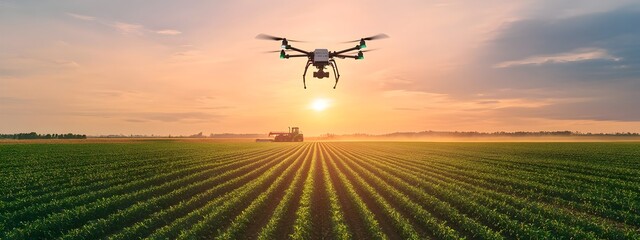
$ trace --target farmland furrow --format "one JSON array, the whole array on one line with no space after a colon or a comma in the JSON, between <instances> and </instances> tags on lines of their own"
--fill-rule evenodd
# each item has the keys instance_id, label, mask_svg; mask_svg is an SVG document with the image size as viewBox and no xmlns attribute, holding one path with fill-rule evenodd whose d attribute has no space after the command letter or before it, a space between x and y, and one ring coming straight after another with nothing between
<instances>
[{"instance_id":1,"label":"farmland furrow","mask_svg":"<svg viewBox=\"0 0 640 240\"><path fill-rule=\"evenodd\" d=\"M139 238L147 236L160 228L165 227L167 223L171 223L183 218L193 211L201 208L212 202L221 201L227 196L230 195L230 191L236 191L253 179L265 174L269 170L277 167L278 163L281 159L276 157L278 155L274 155L265 159L269 164L263 164L264 160L255 162L261 164L258 168L232 179L189 198L183 198L183 200L167 208L154 213L147 217L124 229L116 234L109 236L110 239L124 239ZM290 151L301 151L301 148L296 148L286 152L289 154L295 154Z\"/></svg>"},{"instance_id":2,"label":"farmland furrow","mask_svg":"<svg viewBox=\"0 0 640 240\"><path fill-rule=\"evenodd\" d=\"M636 214L631 214L624 210L615 210L622 207L629 209L636 209L637 202L633 196L625 197L626 201L612 204L610 203L618 201L616 197L612 198L617 200L611 200L600 198L593 198L594 193L577 192L575 188L558 189L556 185L550 186L546 184L549 182L558 182L553 180L547 180L546 182L538 183L527 180L517 180L517 178L503 177L509 173L494 173L500 169L492 168L482 175L478 172L466 172L459 168L466 168L465 165L456 164L448 162L439 161L437 162L432 162L431 169L440 169L439 165L444 165L449 166L444 170L448 174L454 173L458 175L463 175L472 179L482 179L490 183L499 185L492 188L497 189L526 198L537 197L537 200L559 206L566 206L571 207L572 211L579 210L589 214L595 214L599 217L610 218L615 219L624 223L633 225L640 222L640 217ZM410 160L406 158L402 158L404 161L412 163L417 167L422 167L421 163L414 160ZM604 203L608 203L607 207L597 207L590 204L593 202ZM610 197L618 195L610 193L601 195ZM615 189L615 187L605 188L605 190L610 188ZM520 174L521 177L527 174Z\"/></svg>"},{"instance_id":3,"label":"farmland furrow","mask_svg":"<svg viewBox=\"0 0 640 240\"><path fill-rule=\"evenodd\" d=\"M159 176L151 180L145 180L135 181L128 185L136 186L129 189L116 189L121 190L119 195L98 199L92 198L85 200L90 202L86 205L82 205L71 209L66 209L61 212L50 214L46 218L38 219L23 228L14 228L5 235L9 237L16 236L34 236L34 235L46 237L55 237L62 233L62 230L81 226L86 221L104 216L116 210L130 202L142 201L152 197L165 194L182 185L188 184L208 178L208 175L214 173L218 170L233 167L238 163L232 161L226 165L214 164L205 164L202 166L185 169ZM73 200L76 198L69 198L68 199ZM69 206L74 206L72 202ZM147 188L141 189L146 186Z\"/></svg>"},{"instance_id":4,"label":"farmland furrow","mask_svg":"<svg viewBox=\"0 0 640 240\"><path fill-rule=\"evenodd\" d=\"M402 179L385 171L381 171L379 165L375 165L361 161L356 161L360 166L369 170L377 174L387 180L389 184L395 186L417 201L427 209L432 209L434 215L443 220L451 223L453 228L473 238L492 239L500 239L501 235L497 232L492 231L491 229L466 216L448 203L441 200L431 195ZM341 148L340 149L347 154L356 153L360 156L366 156L366 154L355 150L347 151ZM392 166L398 163L388 163ZM414 174L409 171L408 173ZM373 161L378 161L377 159Z\"/></svg>"},{"instance_id":5,"label":"farmland furrow","mask_svg":"<svg viewBox=\"0 0 640 240\"><path fill-rule=\"evenodd\" d=\"M273 212L268 220L265 224L252 224L247 233L252 233L251 229L256 230L257 236L247 236L250 238L255 238L264 240L273 239L282 239L288 236L284 230L285 226L289 226L288 223L292 226L295 219L295 210L299 204L296 204L299 200L301 196L301 191L296 191L303 187L304 181L299 180L305 175L303 173L308 172L311 166L311 161L307 162L312 152L308 151L304 154L305 164L302 168L302 173L296 173L294 180L285 191L284 195L273 211L266 211L269 212Z\"/></svg>"},{"instance_id":6,"label":"farmland furrow","mask_svg":"<svg viewBox=\"0 0 640 240\"><path fill-rule=\"evenodd\" d=\"M328 156L325 144L322 144L322 153L320 157L322 164L323 181L325 182L325 190L330 202L330 215L333 237L337 239L351 239L352 237L351 233L346 223L345 214L342 210L339 199L331 178L331 175L328 169L327 162Z\"/></svg>"},{"instance_id":7,"label":"farmland furrow","mask_svg":"<svg viewBox=\"0 0 640 240\"><path fill-rule=\"evenodd\" d=\"M234 212L238 212L246 208L246 202L257 197L263 192L270 192L288 179L292 179L293 175L294 169L299 169L304 160L301 156L305 156L302 151L298 154L287 156L288 160L283 161L282 163L287 163L292 160L291 164L284 164L282 172L273 171L245 185L247 188L242 191L232 192L232 197L220 205L203 213L200 219L186 230L181 232L178 237L180 239L193 239L195 238L208 239L220 234L227 221L232 219L225 219L225 216L235 216ZM270 177L276 177L272 182ZM193 213L199 212L195 210ZM266 186L268 182L270 185Z\"/></svg>"},{"instance_id":8,"label":"farmland furrow","mask_svg":"<svg viewBox=\"0 0 640 240\"><path fill-rule=\"evenodd\" d=\"M344 186L344 187L349 198L354 204L359 214L369 235L367 238L376 239L389 239L387 233L392 230L383 231L376 217L372 211L368 208L366 203L361 199L360 195L356 192L355 188L345 175L345 174L340 171L334 161L335 156L329 155L328 159L329 159L331 170L334 174L337 174L340 181L340 185Z\"/></svg>"},{"instance_id":9,"label":"farmland furrow","mask_svg":"<svg viewBox=\"0 0 640 240\"><path fill-rule=\"evenodd\" d=\"M74 229L61 238L74 239L82 238L88 239L110 234L114 231L119 229L141 221L151 214L165 209L174 206L183 199L187 199L205 192L219 194L223 194L225 190L229 190L230 186L242 184L242 180L250 179L262 170L275 164L275 158L265 158L229 171L223 172L213 177L178 188L164 195L158 196L135 204L110 215L104 218L93 220L88 222L80 228Z\"/></svg>"},{"instance_id":10,"label":"farmland furrow","mask_svg":"<svg viewBox=\"0 0 640 240\"><path fill-rule=\"evenodd\" d=\"M431 179L439 185L449 186L461 193L472 197L476 201L478 201L485 205L494 207L522 221L530 221L550 229L554 230L554 234L565 234L565 236L580 236L589 237L580 229L576 229L572 226L580 226L584 229L598 233L605 237L610 237L618 238L626 234L613 228L603 228L588 221L575 216L563 215L553 211L543 210L545 206L535 205L523 200L515 199L511 196L500 195L490 190L481 188L468 184L460 182L448 183L441 181L452 181L446 178L442 179L439 175L435 175L435 179L431 177L434 173L420 169L414 166L413 168L405 169L402 171L416 171L428 175L419 175L421 179ZM548 218L568 220L572 225L564 225L562 222L548 221ZM473 188L468 191L458 190L462 187ZM398 162L394 162L393 166L399 166ZM529 211L530 208L535 209L534 213ZM512 207L510 204L516 204Z\"/></svg>"},{"instance_id":11,"label":"farmland furrow","mask_svg":"<svg viewBox=\"0 0 640 240\"><path fill-rule=\"evenodd\" d=\"M624 223L639 226L640 222L640 217L637 209L640 205L634 200L638 197L631 196L620 197L619 194L608 193L601 193L596 190L592 191L581 191L577 186L572 189L568 187L562 188L548 185L542 182L524 180L514 177L504 177L504 175L489 173L471 172L458 169L451 169L449 172L485 181L490 184L494 184L500 186L510 186L505 190L512 194L547 203L568 206L572 209L606 218L611 218ZM598 206L591 205L595 202L599 203ZM546 182L556 182L553 179ZM617 192L622 192L625 190L621 190Z\"/></svg>"},{"instance_id":12,"label":"farmland furrow","mask_svg":"<svg viewBox=\"0 0 640 240\"><path fill-rule=\"evenodd\" d=\"M439 214L429 212L412 200L409 196L404 193L411 186L398 180L399 183L404 183L405 185L401 187L397 187L396 185L381 178L383 176L387 179L391 178L387 174L385 175L375 172L370 171L364 166L372 164L362 158L362 154L358 157L342 149L339 149L330 144L330 148L345 159L344 163L350 170L354 168L356 173L360 173L367 179L375 183L373 186L377 186L380 192L392 197L395 202L405 210L415 221L420 223L424 229L428 229L433 237L440 239L459 239L461 236L454 230L447 225L446 221L437 220L434 215L437 215L447 220L466 226L465 230L469 230L470 236L481 236L484 238L490 238L494 239L502 237L500 235L476 223L472 220L460 215L449 206L444 205L439 201L433 198L429 199L429 209L442 212ZM412 191L416 192L417 188Z\"/></svg>"},{"instance_id":13,"label":"farmland furrow","mask_svg":"<svg viewBox=\"0 0 640 240\"><path fill-rule=\"evenodd\" d=\"M0 239L289 239L640 239L640 153L638 143L449 143L381 142L249 143L236 142L172 140L90 144L0 144Z\"/></svg>"},{"instance_id":14,"label":"farmland furrow","mask_svg":"<svg viewBox=\"0 0 640 240\"><path fill-rule=\"evenodd\" d=\"M5 189L11 191L11 195L1 196L7 198L15 198L27 194L34 194L41 195L45 193L41 190L48 190L63 189L64 183L69 184L70 178L72 183L85 183L88 177L94 177L97 173L92 169L101 168L119 170L118 166L126 167L143 165L141 163L154 161L171 158L177 158L168 154L162 155L162 152L147 152L148 156L142 159L137 159L135 154L126 155L126 154L108 152L94 153L85 152L84 155L58 156L50 156L55 159L63 159L58 161L49 160L45 162L37 161L32 161L33 167L29 169L24 169L25 172L13 171L11 173L14 177L38 175L37 182L31 177L19 179L11 179L15 184L11 185L14 189ZM189 159L197 152L186 152L178 157L184 159ZM86 158L90 161L80 161L80 165L76 162L70 162L64 159L76 159L79 158ZM107 159L119 159L115 163Z\"/></svg>"},{"instance_id":15,"label":"farmland furrow","mask_svg":"<svg viewBox=\"0 0 640 240\"><path fill-rule=\"evenodd\" d=\"M48 192L31 192L29 196L23 199L16 199L0 208L0 212L8 212L13 211L33 205L42 204L71 196L76 196L90 190L94 192L111 187L120 185L124 183L131 182L131 179L141 179L150 178L159 174L162 174L165 169L161 167L165 164L158 164L154 160L150 160L150 165L156 167L150 168L143 166L132 168L122 171L115 169L110 169L105 173L110 173L108 178L98 179L92 179L89 184L81 180L75 180L78 182L82 182L85 184L64 184L62 190L50 189L45 188ZM175 162L184 164L173 164L171 168L188 168L203 162L207 162L216 161L220 159L226 159L226 160L250 157L261 154L261 152L258 152L245 155L241 154L231 155L223 155L214 157L210 160L204 161L199 158L192 158L192 160L184 161L173 159ZM271 149L264 152L271 152L276 151L275 149ZM127 176L125 179L121 176ZM165 157L169 159L170 157Z\"/></svg>"},{"instance_id":16,"label":"farmland furrow","mask_svg":"<svg viewBox=\"0 0 640 240\"><path fill-rule=\"evenodd\" d=\"M611 168L608 163L598 163L607 168L600 168L595 164L586 165L573 161L570 157L565 159L557 158L550 158L542 157L537 154L539 158L534 158L529 155L518 155L502 154L502 152L488 152L485 150L471 151L467 150L463 152L455 152L435 149L428 155L432 156L437 155L447 158L454 158L462 160L468 159L472 161L485 160L488 165L492 166L498 164L504 164L507 166L520 168L524 166L529 166L544 172L553 172L557 171L582 175L592 177L600 177L606 179L617 179L625 181L640 181L640 177L637 172L631 168Z\"/></svg>"},{"instance_id":17,"label":"farmland furrow","mask_svg":"<svg viewBox=\"0 0 640 240\"><path fill-rule=\"evenodd\" d=\"M536 192L544 191L546 195L558 197L569 201L580 202L602 202L608 204L610 209L618 209L640 213L640 209L639 203L631 200L640 197L640 189L631 182L622 181L603 177L593 176L587 176L581 173L577 173L561 170L556 170L546 171L539 166L532 166L531 164L515 163L504 164L505 161L493 160L485 166L473 165L465 164L465 160L461 160L455 163L441 162L437 164L442 164L457 168L463 171L467 171L471 174L480 173L491 173L514 180L524 181L537 188ZM555 183L552 189L546 184L551 181ZM482 162L485 157L476 158L475 162ZM594 186L600 186L595 189Z\"/></svg>"},{"instance_id":18,"label":"farmland furrow","mask_svg":"<svg viewBox=\"0 0 640 240\"><path fill-rule=\"evenodd\" d=\"M312 197L313 201L312 202L311 208L313 228L313 238L318 239L326 239L331 238L332 230L330 208L330 201L329 196L326 191L326 182L324 181L322 160L322 154L326 151L323 143L316 143L318 148L316 156L316 163L314 174L314 182Z\"/></svg>"},{"instance_id":19,"label":"farmland furrow","mask_svg":"<svg viewBox=\"0 0 640 240\"><path fill-rule=\"evenodd\" d=\"M377 190L362 177L361 177L359 172L355 171L345 164L342 156L337 154L332 149L328 149L328 154L339 162L337 165L340 171L346 172L347 177L356 182L373 200L386 216L386 217L390 219L398 234L404 239L416 239L425 238L426 236L420 236L408 219L392 206L389 200L382 196L381 193L390 194L393 194L393 189L387 188L380 192ZM452 232L447 230L443 230L450 233L446 235L451 237L447 239L453 239L457 237L452 236ZM426 211L422 211L421 213L426 213ZM402 198L399 194L397 197ZM431 226L435 226L438 224L434 224ZM409 205L411 203L405 202ZM417 208L412 210L418 210Z\"/></svg>"},{"instance_id":20,"label":"farmland furrow","mask_svg":"<svg viewBox=\"0 0 640 240\"><path fill-rule=\"evenodd\" d=\"M44 201L33 203L29 207L9 213L3 214L0 219L6 229L10 229L18 226L17 224L32 220L39 215L41 216L50 214L63 209L68 209L83 204L92 202L96 199L127 193L147 185L156 185L171 179L179 178L187 174L216 167L225 167L225 164L234 164L234 159L230 160L211 164L204 162L202 166L197 166L170 173L164 173L145 179L129 180L129 178L125 177L129 182L123 185L116 185L106 189L83 193L83 194L49 202L48 199L41 199ZM233 167L235 165L228 165Z\"/></svg>"},{"instance_id":21,"label":"farmland furrow","mask_svg":"<svg viewBox=\"0 0 640 240\"><path fill-rule=\"evenodd\" d=\"M265 221L257 221L256 217L268 215L264 213L271 212L267 204L268 202L275 203L277 202L272 200L282 199L286 193L285 187L288 191L293 186L297 185L301 178L304 166L308 161L308 152L307 152L299 157L303 160L302 165L298 167L293 177L293 179L289 180L290 177L286 177L282 179L282 185L278 185L278 180L265 191L260 194L257 198L252 201L250 205L246 208L238 215L236 217L228 228L215 238L218 239L241 239L246 237L241 234L248 226L250 221L252 225L260 226L264 226L260 223ZM313 158L310 163L313 168Z\"/></svg>"},{"instance_id":22,"label":"farmland furrow","mask_svg":"<svg viewBox=\"0 0 640 240\"><path fill-rule=\"evenodd\" d=\"M189 234L187 230L204 219L215 217L222 213L230 210L229 208L234 207L231 203L237 203L244 196L255 192L264 187L265 183L271 179L275 178L277 171L282 169L287 165L291 166L293 161L303 153L302 148L297 148L295 153L283 156L278 156L278 159L283 159L276 165L270 168L252 181L248 182L243 186L221 196L218 196L206 202L206 204L196 209L190 211L166 225L158 229L149 236L152 238L176 238L181 234Z\"/></svg>"},{"instance_id":23,"label":"farmland furrow","mask_svg":"<svg viewBox=\"0 0 640 240\"><path fill-rule=\"evenodd\" d=\"M521 237L532 238L548 236L551 234L531 226L526 226L515 220L511 219L508 215L501 213L497 213L494 209L490 209L482 205L472 201L468 201L465 196L451 191L431 182L427 182L411 173L413 171L403 171L395 169L398 163L391 166L385 166L373 160L370 165L380 166L381 171L378 173L383 174L384 172L395 173L406 181L410 181L410 183L421 188L421 190L436 197L441 201L447 202L462 212L471 216L477 221L479 221L497 231L501 229L506 229L505 233L509 237Z\"/></svg>"},{"instance_id":24,"label":"farmland furrow","mask_svg":"<svg viewBox=\"0 0 640 240\"><path fill-rule=\"evenodd\" d=\"M327 164L330 160L330 157L325 150L323 153L324 156L323 161L327 172L329 173L328 178L335 191L338 203L344 215L346 226L354 239L367 239L372 238L370 235L370 230L371 226L367 224L366 219L361 213L361 206L357 201L352 198L352 195L346 185L342 183L335 169L331 169L332 165ZM372 221L376 219L368 219Z\"/></svg>"},{"instance_id":25,"label":"farmland furrow","mask_svg":"<svg viewBox=\"0 0 640 240\"><path fill-rule=\"evenodd\" d=\"M296 219L293 225L293 232L290 236L290 238L295 239L310 239L312 236L312 217L311 212L312 196L314 185L314 181L317 158L318 147L318 143L313 143L313 148L311 156L311 165L309 171L306 175L306 178L304 182L302 193L298 207L296 211Z\"/></svg>"},{"instance_id":26,"label":"farmland furrow","mask_svg":"<svg viewBox=\"0 0 640 240\"><path fill-rule=\"evenodd\" d=\"M582 200L580 199L571 201L564 199L572 195L567 195L561 190L555 188L555 186L551 186L538 183L520 180L501 176L505 174L495 173L496 169L485 173L473 172L468 172L458 169L460 168L447 163L434 163L428 168L434 171L442 171L442 174L449 175L452 177L462 176L474 181L482 180L486 184L493 185L488 188L529 199L535 199L544 203L550 203L555 205L571 207L572 211L579 210L591 214L595 214L600 217L609 218L628 224L637 224L640 217L634 214L630 214L623 210L615 210L617 209L609 204L607 208L593 206L590 202L606 203L611 201L598 199L592 199L592 197L586 197L590 200ZM404 161L417 168L421 168L421 164L413 161L409 161L405 159ZM627 206L634 206L634 203L628 202ZM585 193L578 193L582 196L589 195ZM577 194L575 190L570 191Z\"/></svg>"}]
</instances>

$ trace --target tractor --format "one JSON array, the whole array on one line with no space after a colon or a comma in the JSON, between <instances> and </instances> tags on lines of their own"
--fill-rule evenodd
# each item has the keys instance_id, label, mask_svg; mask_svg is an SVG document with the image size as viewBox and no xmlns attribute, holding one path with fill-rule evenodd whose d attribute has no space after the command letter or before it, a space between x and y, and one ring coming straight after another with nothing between
<instances>
[{"instance_id":1,"label":"tractor","mask_svg":"<svg viewBox=\"0 0 640 240\"><path fill-rule=\"evenodd\" d=\"M270 132L268 137L275 136L274 141L275 142L301 142L304 140L303 136L304 135L300 132L298 127L289 127L289 132Z\"/></svg>"}]
</instances>

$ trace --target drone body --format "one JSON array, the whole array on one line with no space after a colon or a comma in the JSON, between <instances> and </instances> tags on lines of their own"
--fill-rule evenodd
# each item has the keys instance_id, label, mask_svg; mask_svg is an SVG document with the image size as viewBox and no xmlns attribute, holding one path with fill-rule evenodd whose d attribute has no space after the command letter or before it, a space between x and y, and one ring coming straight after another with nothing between
<instances>
[{"instance_id":1,"label":"drone body","mask_svg":"<svg viewBox=\"0 0 640 240\"><path fill-rule=\"evenodd\" d=\"M329 77L329 72L324 71L326 66L331 66L334 72L335 80L334 90L336 87L340 76L335 59L333 58L352 58L357 60L364 59L363 52L367 51L360 50L367 47L365 41L379 39L389 37L384 34L380 34L373 36L350 42L359 42L359 44L354 47L339 51L334 51L332 52L327 49L316 49L311 52L305 51L294 47L289 44L289 42L300 42L293 40L286 40L288 39L263 34L259 34L256 38L270 40L282 41L280 56L281 59L286 59L294 57L307 57L307 63L303 75L303 85L306 90L306 73L310 65L313 65L318 71L313 73L313 77L320 79ZM300 54L286 54L285 50L290 50L298 52ZM357 55L345 55L357 50Z\"/></svg>"},{"instance_id":2,"label":"drone body","mask_svg":"<svg viewBox=\"0 0 640 240\"><path fill-rule=\"evenodd\" d=\"M327 72L323 72L325 66L332 63L330 62L329 53L328 49L317 49L313 52L313 56L312 65L319 69L318 72L313 72L313 77L321 79L325 77L329 77L329 73ZM336 70L337 69L337 65L335 65Z\"/></svg>"}]
</instances>

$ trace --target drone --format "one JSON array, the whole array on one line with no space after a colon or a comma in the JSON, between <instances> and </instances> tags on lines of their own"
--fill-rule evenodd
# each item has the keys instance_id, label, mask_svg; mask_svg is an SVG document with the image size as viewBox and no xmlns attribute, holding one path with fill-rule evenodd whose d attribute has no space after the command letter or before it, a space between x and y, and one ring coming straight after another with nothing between
<instances>
[{"instance_id":1,"label":"drone","mask_svg":"<svg viewBox=\"0 0 640 240\"><path fill-rule=\"evenodd\" d=\"M335 58L339 58L343 59L348 58L352 58L356 60L360 60L364 59L364 52L371 51L374 50L360 50L367 47L366 41L388 38L388 35L384 34L379 34L374 36L362 38L358 40L343 42L342 43L360 42L354 47L338 51L330 51L327 49L316 49L311 52L296 48L290 45L289 42L304 42L281 37L277 37L265 34L260 34L256 36L257 39L281 41L281 50L268 52L280 52L280 59L286 59L298 57L304 57L308 58L303 75L303 85L306 90L306 74L309 67L311 65L315 66L318 71L313 73L313 77L320 79L329 77L329 72L325 72L325 67L330 65L333 69L335 80L335 84L333 88L335 89L338 83L340 76ZM285 50L289 51L289 50L297 52L301 54L287 54ZM356 55L351 55L350 51L358 51Z\"/></svg>"}]
</instances>

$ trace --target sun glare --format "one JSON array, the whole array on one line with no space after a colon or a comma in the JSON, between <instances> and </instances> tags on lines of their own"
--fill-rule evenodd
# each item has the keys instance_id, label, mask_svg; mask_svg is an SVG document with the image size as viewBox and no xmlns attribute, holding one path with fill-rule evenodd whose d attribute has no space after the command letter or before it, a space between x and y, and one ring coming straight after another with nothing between
<instances>
[{"instance_id":1,"label":"sun glare","mask_svg":"<svg viewBox=\"0 0 640 240\"><path fill-rule=\"evenodd\" d=\"M316 99L312 102L310 108L318 112L323 111L329 107L330 103L331 102L327 99L317 98L319 99Z\"/></svg>"}]
</instances>

